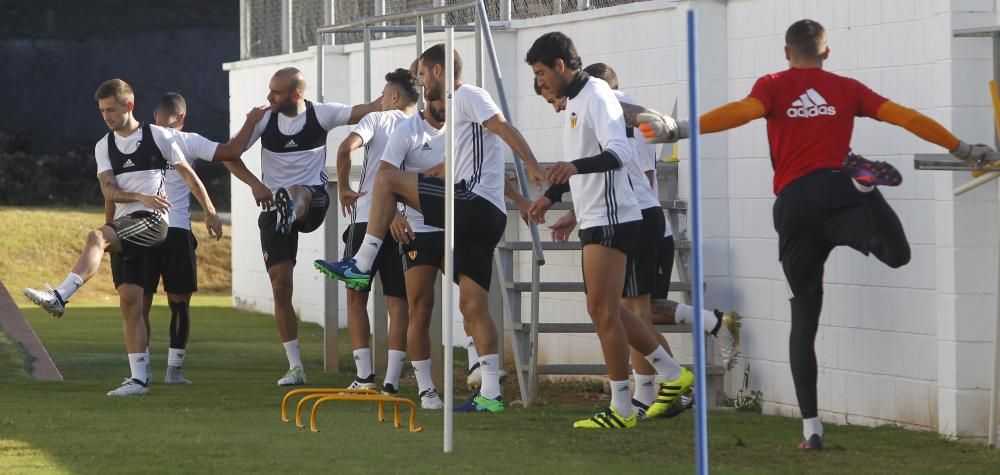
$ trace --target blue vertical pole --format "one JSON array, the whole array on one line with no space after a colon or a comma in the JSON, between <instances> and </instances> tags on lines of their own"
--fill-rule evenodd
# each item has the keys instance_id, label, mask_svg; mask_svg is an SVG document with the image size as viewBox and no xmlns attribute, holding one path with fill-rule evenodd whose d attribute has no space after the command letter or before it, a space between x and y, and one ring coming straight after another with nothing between
<instances>
[{"instance_id":1,"label":"blue vertical pole","mask_svg":"<svg viewBox=\"0 0 1000 475\"><path fill-rule=\"evenodd\" d=\"M691 204L690 211L692 238L692 257L693 279L692 285L693 305L696 313L701 312L704 307L703 260L702 244L700 158L700 137L698 95L698 78L696 12L690 9L687 13L689 88L689 104L691 158L690 162L691 178ZM696 468L699 475L708 473L707 412L707 396L705 349L705 336L702 319L694 318L693 334L695 369L695 426Z\"/></svg>"}]
</instances>

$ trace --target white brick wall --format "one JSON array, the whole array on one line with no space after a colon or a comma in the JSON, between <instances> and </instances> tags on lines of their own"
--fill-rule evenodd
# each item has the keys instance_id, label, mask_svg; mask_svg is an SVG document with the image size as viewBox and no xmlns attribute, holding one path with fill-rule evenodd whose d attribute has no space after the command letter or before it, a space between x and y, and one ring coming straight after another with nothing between
<instances>
[{"instance_id":1,"label":"white brick wall","mask_svg":"<svg viewBox=\"0 0 1000 475\"><path fill-rule=\"evenodd\" d=\"M513 22L514 31L495 34L513 118L541 161L562 160L558 117L533 92L530 72L522 58L536 37L556 29L573 37L585 64L602 61L616 68L623 88L648 107L668 112L677 100L681 118L687 115L684 11L692 5L699 11L703 110L745 97L758 76L787 68L782 48L784 31L795 20L812 17L827 26L832 52L826 69L859 79L890 99L922 111L970 142L992 143L991 110L985 84L992 74L990 40L952 37L952 29L1000 23L1000 0L915 1L889 0L696 0L689 2L657 1ZM914 153L941 153L940 149L898 128L861 118L856 124L852 147L864 155L893 163L905 173L904 185L883 191L900 216L912 246L912 262L897 271L847 248L832 252L825 272L826 294L817 343L821 416L833 422L864 424L894 423L955 436L982 437L985 433L991 336L996 313L998 208L996 183L954 200L950 191L968 177L948 172L916 172L911 164ZM789 291L777 258L777 241L771 217L773 175L763 120L745 127L703 138L705 273L708 282L707 305L736 309L745 315L744 352L751 365L751 386L764 392L766 413L799 416L788 363ZM258 309L270 310L270 293L249 208L234 210L234 299ZM315 72L313 55L292 56L230 64L233 126L240 125L244 109L263 100L268 76L280 66L299 63L309 76ZM327 99L355 103L362 99L360 45L333 50L328 56ZM542 336L541 362L599 362L602 357L594 335ZM548 294L541 299L542 322L589 322L582 295ZM410 63L415 51L410 38L375 42L373 89L383 71ZM549 252L542 273L545 280L580 280L578 254ZM297 276L296 306L307 320L322 314L307 295L319 291L319 278L305 267ZM302 240L302 261L322 252L319 232ZM682 359L690 358L690 338L673 336L671 342ZM529 280L528 255L519 255L518 279ZM687 162L681 162L681 196L689 194ZM244 186L234 185L233 203L250 202ZM457 45L463 54L472 47L467 35ZM251 151L249 165L256 168L258 154ZM681 157L688 157L688 144L681 144ZM467 65L466 80L475 77ZM331 144L343 136L331 133Z\"/></svg>"}]
</instances>

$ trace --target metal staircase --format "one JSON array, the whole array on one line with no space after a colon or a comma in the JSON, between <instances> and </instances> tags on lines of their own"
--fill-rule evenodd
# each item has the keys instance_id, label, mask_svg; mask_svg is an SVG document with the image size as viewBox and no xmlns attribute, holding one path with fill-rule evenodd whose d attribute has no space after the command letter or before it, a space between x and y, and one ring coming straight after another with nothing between
<instances>
[{"instance_id":1,"label":"metal staircase","mask_svg":"<svg viewBox=\"0 0 1000 475\"><path fill-rule=\"evenodd\" d=\"M581 293L585 290L582 278L578 281L540 281L540 267L545 260L532 259L531 281L514 280L517 253L537 249L535 242L515 240L520 224L516 207L508 204L509 218L507 238L498 245L496 256L497 278L504 285L495 287L504 294L504 325L510 337L515 366L524 406L530 406L538 397L539 375L607 375L605 364L538 364L539 334L593 334L595 330L591 322L540 322L539 297L540 293ZM687 202L677 200L677 164L658 162L656 179L660 180L661 203L673 230L675 242L675 266L680 280L671 283L670 291L678 302L689 303L691 287L689 279L690 242L686 240L686 222ZM709 405L722 404L725 369L718 364L710 364L707 369ZM580 253L581 247L579 240L564 243L540 242L541 251ZM666 334L691 334L690 325L655 325L657 331ZM563 202L552 206L552 211L565 211L571 209L572 203ZM522 296L529 295L528 318L522 315ZM709 363L716 363L714 346L709 346L708 354L713 355ZM706 343L714 343L710 337Z\"/></svg>"}]
</instances>

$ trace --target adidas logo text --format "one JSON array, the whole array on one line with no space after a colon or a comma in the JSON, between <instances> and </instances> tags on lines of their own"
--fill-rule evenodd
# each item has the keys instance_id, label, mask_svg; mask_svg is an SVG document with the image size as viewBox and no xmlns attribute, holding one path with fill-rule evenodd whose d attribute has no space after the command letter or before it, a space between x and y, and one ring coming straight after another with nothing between
<instances>
[{"instance_id":1,"label":"adidas logo text","mask_svg":"<svg viewBox=\"0 0 1000 475\"><path fill-rule=\"evenodd\" d=\"M127 159L125 163L123 164L123 168L132 167L136 166L135 165L131 159Z\"/></svg>"},{"instance_id":2,"label":"adidas logo text","mask_svg":"<svg viewBox=\"0 0 1000 475\"><path fill-rule=\"evenodd\" d=\"M284 147L287 148L297 147L298 146L296 142L292 139L287 142Z\"/></svg>"},{"instance_id":3,"label":"adidas logo text","mask_svg":"<svg viewBox=\"0 0 1000 475\"><path fill-rule=\"evenodd\" d=\"M791 105L787 112L788 117L795 118L809 118L824 115L832 116L837 114L834 106L828 105L826 100L814 89L810 88L795 101Z\"/></svg>"},{"instance_id":4,"label":"adidas logo text","mask_svg":"<svg viewBox=\"0 0 1000 475\"><path fill-rule=\"evenodd\" d=\"M422 150L427 151L433 150L432 149L429 145L429 144L425 142L423 145Z\"/></svg>"}]
</instances>

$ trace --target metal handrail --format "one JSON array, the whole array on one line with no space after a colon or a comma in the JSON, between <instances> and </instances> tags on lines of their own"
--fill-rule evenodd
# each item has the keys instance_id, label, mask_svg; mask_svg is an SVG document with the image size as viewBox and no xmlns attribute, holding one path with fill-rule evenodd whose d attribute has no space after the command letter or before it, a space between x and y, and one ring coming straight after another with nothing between
<instances>
[{"instance_id":1,"label":"metal handrail","mask_svg":"<svg viewBox=\"0 0 1000 475\"><path fill-rule=\"evenodd\" d=\"M476 3L479 15L480 28L483 34L497 87L501 109L508 121L513 123L507 101L498 60L485 6L482 0L477 0ZM532 239L534 259L538 266L544 265L545 260L536 223L529 223L529 228ZM514 154L514 163L521 194L528 197L527 177L521 159ZM533 289L533 298L536 293Z\"/></svg>"},{"instance_id":2,"label":"metal handrail","mask_svg":"<svg viewBox=\"0 0 1000 475\"><path fill-rule=\"evenodd\" d=\"M371 33L412 33L417 31L416 25L382 25L380 26L369 26ZM424 33L435 33L444 32L446 28L452 28L457 32L472 32L476 31L476 26L472 25L456 25L452 26L428 25L424 27ZM335 33L364 33L364 27L356 27L338 31ZM490 26L496 28L505 26L501 23L495 22Z\"/></svg>"},{"instance_id":3,"label":"metal handrail","mask_svg":"<svg viewBox=\"0 0 1000 475\"><path fill-rule=\"evenodd\" d=\"M326 34L340 32L346 29L381 23L411 19L410 18L431 16L449 13L463 10L474 7L478 0L473 0L465 2L427 9L414 9L404 12L400 12L378 16L369 17L335 25L329 25L320 27L316 30L318 34Z\"/></svg>"}]
</instances>

